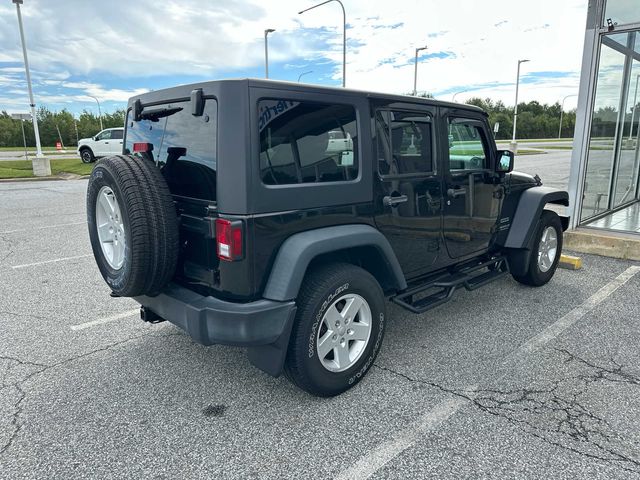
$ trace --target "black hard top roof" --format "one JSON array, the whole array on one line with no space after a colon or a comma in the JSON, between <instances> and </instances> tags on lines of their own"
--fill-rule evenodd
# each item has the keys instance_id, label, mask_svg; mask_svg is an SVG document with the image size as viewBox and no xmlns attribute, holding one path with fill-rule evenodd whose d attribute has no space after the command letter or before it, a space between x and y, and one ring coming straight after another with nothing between
<instances>
[{"instance_id":1,"label":"black hard top roof","mask_svg":"<svg viewBox=\"0 0 640 480\"><path fill-rule=\"evenodd\" d=\"M129 99L129 105L139 98L144 105L151 102L155 103L162 98L169 99L184 97L186 93L198 88L206 89L215 85L246 83L250 87L285 89L293 91L327 93L351 96L365 96L369 98L378 99L389 101L407 102L435 106L440 106L484 112L483 110L476 106L426 98L415 96L375 92L356 89L299 83L268 79L239 78L233 79L216 80L184 85L153 91L136 96Z\"/></svg>"}]
</instances>

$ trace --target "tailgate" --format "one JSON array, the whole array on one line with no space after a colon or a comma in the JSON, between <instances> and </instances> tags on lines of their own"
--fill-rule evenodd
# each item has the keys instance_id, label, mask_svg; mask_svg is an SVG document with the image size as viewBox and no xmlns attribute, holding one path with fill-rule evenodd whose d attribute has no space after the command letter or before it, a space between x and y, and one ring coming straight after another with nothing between
<instances>
[{"instance_id":1,"label":"tailgate","mask_svg":"<svg viewBox=\"0 0 640 480\"><path fill-rule=\"evenodd\" d=\"M125 153L141 156L155 163L161 171L175 202L180 224L180 254L176 277L183 283L213 287L218 283L218 271L219 261L216 253L215 230L217 191L217 101L210 98L205 100L202 114L194 115L189 101L168 101L158 104L142 105L137 114L131 108L127 114L125 141Z\"/></svg>"}]
</instances>

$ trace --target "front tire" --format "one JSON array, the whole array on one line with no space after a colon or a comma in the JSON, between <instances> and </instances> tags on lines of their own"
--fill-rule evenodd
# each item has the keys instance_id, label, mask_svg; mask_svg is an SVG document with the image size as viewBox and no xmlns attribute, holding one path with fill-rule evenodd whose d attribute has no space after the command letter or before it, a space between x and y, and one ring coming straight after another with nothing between
<instances>
[{"instance_id":1,"label":"front tire","mask_svg":"<svg viewBox=\"0 0 640 480\"><path fill-rule=\"evenodd\" d=\"M298 308L285 364L285 374L296 385L311 394L324 397L335 396L354 386L362 379L373 363L382 344L385 327L385 301L383 291L374 277L362 268L349 264L330 264L312 270L304 280L297 299Z\"/></svg>"},{"instance_id":2,"label":"front tire","mask_svg":"<svg viewBox=\"0 0 640 480\"><path fill-rule=\"evenodd\" d=\"M90 148L85 148L80 151L80 153L81 161L86 164L93 163L96 159L92 152Z\"/></svg>"},{"instance_id":3,"label":"front tire","mask_svg":"<svg viewBox=\"0 0 640 480\"><path fill-rule=\"evenodd\" d=\"M561 221L558 215L554 212L545 210L542 214L535 233L533 248L530 257L528 268L525 274L520 276L513 275L514 279L523 284L534 286L541 286L549 282L555 273L560 259L563 243L563 234Z\"/></svg>"}]
</instances>

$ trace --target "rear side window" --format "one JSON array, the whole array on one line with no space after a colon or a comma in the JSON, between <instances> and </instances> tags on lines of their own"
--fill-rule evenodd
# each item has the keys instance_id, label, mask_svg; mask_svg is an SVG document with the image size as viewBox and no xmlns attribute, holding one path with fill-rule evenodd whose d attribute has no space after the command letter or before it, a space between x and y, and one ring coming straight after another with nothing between
<instances>
[{"instance_id":1,"label":"rear side window","mask_svg":"<svg viewBox=\"0 0 640 480\"><path fill-rule=\"evenodd\" d=\"M260 170L263 183L269 185L276 185L349 181L357 179L359 161L358 156L356 114L354 106L293 101L282 99L271 99L258 101L260 142Z\"/></svg>"},{"instance_id":2,"label":"rear side window","mask_svg":"<svg viewBox=\"0 0 640 480\"><path fill-rule=\"evenodd\" d=\"M122 139L123 137L123 130L112 130L111 133L111 139Z\"/></svg>"},{"instance_id":3,"label":"rear side window","mask_svg":"<svg viewBox=\"0 0 640 480\"><path fill-rule=\"evenodd\" d=\"M134 121L132 111L128 111L126 128L125 153L143 156L155 162L161 170L172 194L207 200L216 200L217 142L217 101L208 98L202 116L192 116L190 102L178 102L150 107L144 107L141 121Z\"/></svg>"}]
</instances>

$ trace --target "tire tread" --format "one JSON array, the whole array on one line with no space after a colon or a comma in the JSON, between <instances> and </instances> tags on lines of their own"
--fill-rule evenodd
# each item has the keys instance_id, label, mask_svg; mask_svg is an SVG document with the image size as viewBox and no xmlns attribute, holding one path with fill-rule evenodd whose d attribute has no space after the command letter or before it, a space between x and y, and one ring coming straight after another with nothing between
<instances>
[{"instance_id":1,"label":"tire tread","mask_svg":"<svg viewBox=\"0 0 640 480\"><path fill-rule=\"evenodd\" d=\"M125 233L131 257L130 269L124 285L114 292L121 296L156 295L169 282L173 275L177 264L179 235L176 210L170 193L162 174L154 164L139 157L120 155L99 160L92 173L87 194L87 213L93 252L105 281L110 273L108 268L103 265L101 248L96 241L97 236L94 215L96 197L99 191L98 171L103 168L115 182L123 197L118 199L121 209L126 209L129 221L129 231Z\"/></svg>"},{"instance_id":2,"label":"tire tread","mask_svg":"<svg viewBox=\"0 0 640 480\"><path fill-rule=\"evenodd\" d=\"M355 265L347 263L333 263L312 269L306 276L300 288L296 301L298 308L285 363L284 370L285 377L298 387L316 396L327 397L336 395L349 388L349 385L339 390L329 391L319 387L305 372L305 362L308 357L306 351L308 347L308 338L303 337L305 319L312 318L316 311L318 296L330 291L335 284L349 279L364 278L377 287L376 291L371 293L385 299L381 288L373 276L365 270Z\"/></svg>"}]
</instances>

